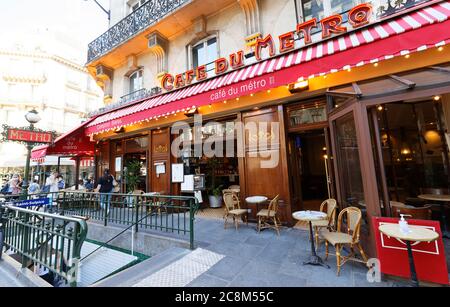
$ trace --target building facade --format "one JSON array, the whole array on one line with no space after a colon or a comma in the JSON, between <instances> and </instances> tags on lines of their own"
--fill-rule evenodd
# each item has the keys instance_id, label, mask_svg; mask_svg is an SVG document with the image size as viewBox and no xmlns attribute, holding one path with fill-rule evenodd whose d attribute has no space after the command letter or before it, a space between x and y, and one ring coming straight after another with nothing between
<instances>
[{"instance_id":1,"label":"building facade","mask_svg":"<svg viewBox=\"0 0 450 307\"><path fill-rule=\"evenodd\" d=\"M97 175L108 167L120 182L130 162L140 163L141 190L176 195L199 191L207 204L206 190L239 185L242 205L249 209L250 218L254 220L258 211L268 204L245 203L248 196L280 197L279 215L282 222L291 226L294 222L292 212L305 209L317 209L322 201L330 197L338 199L340 209L350 206L361 208L364 217L362 234L371 254L375 251L371 217L393 216L392 202L413 203L419 194L430 188L441 190L449 189L448 126L449 120L449 70L450 52L446 45L450 38L447 32L450 5L448 1L392 1L238 0L210 0L136 1L111 0L111 28L89 45L87 69L105 91L107 104L79 129L90 137L96 149ZM195 155L196 144L204 144L221 138L223 148L234 144L224 157L213 159L204 154ZM185 176L204 176L206 183L188 187L173 180L172 165L183 163ZM180 156L174 156L173 144L177 140L187 144ZM187 123L188 129L174 134L172 125L180 120ZM193 121L200 114L203 127L198 128ZM263 164L275 156L277 162L268 167ZM229 129L229 122L243 124Z\"/></svg>"},{"instance_id":2,"label":"building facade","mask_svg":"<svg viewBox=\"0 0 450 307\"><path fill-rule=\"evenodd\" d=\"M87 119L89 113L103 106L103 93L81 62L70 59L64 51L56 52L53 48L48 34L37 34L31 39L19 39L19 35L7 45L3 44L0 50L0 119L3 124L15 127L29 126L24 116L28 111L33 109L39 112L42 119L37 125L38 128L62 134L78 126L82 121ZM4 143L0 145L0 166L6 174L15 170L22 173L26 158L26 149L22 144ZM47 163L40 162L44 164L52 164L55 168L58 160L47 159ZM58 48L58 50L71 49L69 45L65 49ZM70 165L74 163L64 163Z\"/></svg>"}]
</instances>

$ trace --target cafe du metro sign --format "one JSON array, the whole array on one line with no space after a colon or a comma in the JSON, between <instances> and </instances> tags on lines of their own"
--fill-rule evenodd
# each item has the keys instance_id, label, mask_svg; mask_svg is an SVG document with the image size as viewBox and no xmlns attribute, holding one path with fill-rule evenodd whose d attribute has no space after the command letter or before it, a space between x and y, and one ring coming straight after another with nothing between
<instances>
[{"instance_id":1,"label":"cafe du metro sign","mask_svg":"<svg viewBox=\"0 0 450 307\"><path fill-rule=\"evenodd\" d=\"M303 39L306 46L312 43L312 30L321 27L322 33L322 39L328 38L335 34L347 33L348 29L343 23L343 15L337 14L325 18L319 21L315 18L302 23L298 24L295 30L286 33L278 36L279 46L278 52L281 54L291 51L295 49L295 35ZM208 75L206 65L202 65L193 70L189 70L181 74L173 75L169 73L165 74L161 80L161 87L167 91L170 91L207 79ZM353 29L359 28L370 23L373 9L370 4L361 4L348 11L348 20ZM244 50L232 54L227 58L223 57L215 60L215 72L216 76L225 73L231 69L237 69L244 66ZM255 57L257 61L262 61L262 50L268 49L269 56L272 57L276 55L275 38L270 34L265 37L257 40L254 47Z\"/></svg>"}]
</instances>

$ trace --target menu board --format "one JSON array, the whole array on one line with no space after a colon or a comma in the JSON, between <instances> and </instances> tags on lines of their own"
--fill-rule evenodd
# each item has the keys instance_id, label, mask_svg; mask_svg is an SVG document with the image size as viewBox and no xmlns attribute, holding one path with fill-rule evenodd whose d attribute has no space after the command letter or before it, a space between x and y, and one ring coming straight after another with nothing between
<instances>
[{"instance_id":1,"label":"menu board","mask_svg":"<svg viewBox=\"0 0 450 307\"><path fill-rule=\"evenodd\" d=\"M180 163L182 164L172 164L172 173L171 171L172 177L172 183L183 183L184 181L184 164Z\"/></svg>"},{"instance_id":2,"label":"menu board","mask_svg":"<svg viewBox=\"0 0 450 307\"><path fill-rule=\"evenodd\" d=\"M184 181L181 185L181 191L184 192L193 192L194 190L194 175L187 175L185 176L184 177Z\"/></svg>"}]
</instances>

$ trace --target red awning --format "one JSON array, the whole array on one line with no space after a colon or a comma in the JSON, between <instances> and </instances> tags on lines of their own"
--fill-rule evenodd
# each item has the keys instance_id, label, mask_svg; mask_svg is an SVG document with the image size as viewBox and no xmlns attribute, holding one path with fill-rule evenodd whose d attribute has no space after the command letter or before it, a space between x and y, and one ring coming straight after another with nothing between
<instances>
[{"instance_id":1,"label":"red awning","mask_svg":"<svg viewBox=\"0 0 450 307\"><path fill-rule=\"evenodd\" d=\"M50 145L40 146L33 149L31 157L33 161L41 161L44 157L49 155L64 156L75 156L79 155L88 156L93 156L95 148L95 142L91 142L90 138L85 131L85 127L93 120L90 120L85 122L76 128L59 137Z\"/></svg>"},{"instance_id":2,"label":"red awning","mask_svg":"<svg viewBox=\"0 0 450 307\"><path fill-rule=\"evenodd\" d=\"M355 67L434 47L445 45L450 42L450 23L448 19L450 15L450 1L445 1L436 5L424 8L382 23L372 25L366 28L325 41L233 71L223 75L139 102L133 105L107 113L96 118L87 126L86 133L90 135L99 133L144 121L166 116L198 107L242 96L295 82L300 78L306 79Z\"/></svg>"}]
</instances>

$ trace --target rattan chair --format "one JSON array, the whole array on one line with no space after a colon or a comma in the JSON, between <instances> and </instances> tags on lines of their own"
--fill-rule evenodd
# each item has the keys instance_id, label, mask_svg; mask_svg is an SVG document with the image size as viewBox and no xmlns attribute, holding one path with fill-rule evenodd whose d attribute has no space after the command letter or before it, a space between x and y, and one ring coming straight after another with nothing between
<instances>
[{"instance_id":1,"label":"rattan chair","mask_svg":"<svg viewBox=\"0 0 450 307\"><path fill-rule=\"evenodd\" d=\"M239 198L236 193L226 188L223 192L223 199L225 204L224 223L224 228L226 229L228 217L232 216L235 226L238 231L239 223L239 218L243 219L248 226L248 210L240 208L240 203Z\"/></svg>"},{"instance_id":2,"label":"rattan chair","mask_svg":"<svg viewBox=\"0 0 450 307\"><path fill-rule=\"evenodd\" d=\"M336 251L337 267L337 275L339 276L341 268L347 261L351 260L360 262L362 261L355 257L355 246L359 251L365 264L367 264L368 259L360 243L360 231L362 216L361 210L355 207L348 207L340 212L338 218L337 231L333 232L328 230L321 233L325 240L326 250L326 255L325 259L327 259L329 254L329 244L333 245ZM342 256L341 254L342 248L347 244L350 248L350 252L348 256ZM344 217L345 219L345 226L344 223Z\"/></svg>"},{"instance_id":3,"label":"rattan chair","mask_svg":"<svg viewBox=\"0 0 450 307\"><path fill-rule=\"evenodd\" d=\"M327 218L328 219L324 220L313 221L312 224L315 234L316 248L318 248L319 244L319 230L322 228L326 228L331 231L334 231L336 226L336 221L337 201L334 199L328 199L323 202L320 207L320 211L326 213L327 213Z\"/></svg>"},{"instance_id":4,"label":"rattan chair","mask_svg":"<svg viewBox=\"0 0 450 307\"><path fill-rule=\"evenodd\" d=\"M258 232L260 232L262 228L263 229L270 228L275 229L279 237L280 234L279 229L281 223L278 217L278 209L279 195L276 196L276 197L272 199L267 209L260 210L257 214L258 220ZM268 223L273 221L273 224Z\"/></svg>"}]
</instances>

